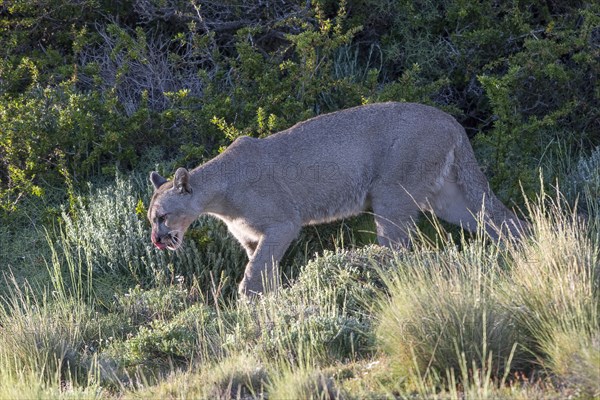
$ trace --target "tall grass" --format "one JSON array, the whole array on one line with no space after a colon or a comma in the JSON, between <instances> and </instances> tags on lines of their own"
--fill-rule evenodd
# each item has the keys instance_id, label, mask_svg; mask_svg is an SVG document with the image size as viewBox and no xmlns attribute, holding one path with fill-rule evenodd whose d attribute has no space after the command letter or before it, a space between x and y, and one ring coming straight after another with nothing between
<instances>
[{"instance_id":1,"label":"tall grass","mask_svg":"<svg viewBox=\"0 0 600 400\"><path fill-rule=\"evenodd\" d=\"M14 397L16 386L28 397L109 397L282 398L415 397L426 398L460 398L600 396L597 373L600 368L598 217L592 213L582 218L559 196L552 198L542 192L539 200L529 205L531 231L521 241L492 243L481 230L474 238L455 243L439 228L437 242L417 234L414 250L397 252L377 246L325 251L305 264L294 279L278 291L249 301L233 301L223 288L228 284L219 274L229 275L245 261L236 259L241 251L211 219L197 223L184 251L168 256L149 247L144 216L134 213L144 190L140 181L119 178L113 187L90 190L94 200L79 199L67 214L63 229L48 233L47 280L44 285L27 285L7 273L7 290L0 307L0 397ZM107 239L112 226L128 226L132 233ZM121 251L115 248L120 242L128 242Z\"/></svg>"},{"instance_id":2,"label":"tall grass","mask_svg":"<svg viewBox=\"0 0 600 400\"><path fill-rule=\"evenodd\" d=\"M397 260L398 270L385 276L389 293L381 299L377 333L383 350L391 356L394 375L406 385L427 396L432 396L431 388L442 386L450 393L460 384L466 397L491 398L514 370L528 376L534 371L559 380L563 385L585 395L598 396L600 391L597 377L600 370L598 310L598 243L588 226L572 212L561 197L553 199L543 193L538 202L530 206L531 234L520 241L485 245L483 239L461 244L462 251L458 252L448 245L445 250L406 254Z\"/></svg>"},{"instance_id":3,"label":"tall grass","mask_svg":"<svg viewBox=\"0 0 600 400\"><path fill-rule=\"evenodd\" d=\"M461 372L465 365L500 376L510 367L509 360L513 357L517 362L528 357L526 351L522 347L515 348L515 344L522 341L520 332L514 328L509 311L500 306L496 300L499 286L498 265L498 248L490 245L487 251L481 251L484 247L479 243L463 244L463 251L459 252L452 248L442 251L408 254L397 260L397 269L386 278L389 294L382 299L379 325L377 331L383 349L394 357L392 364L398 377L413 376L419 380L425 379L433 374L442 375L449 371ZM475 253L479 257L471 257Z\"/></svg>"},{"instance_id":4,"label":"tall grass","mask_svg":"<svg viewBox=\"0 0 600 400\"><path fill-rule=\"evenodd\" d=\"M503 303L512 313L516 325L530 336L532 351L536 353L540 365L562 379L566 384L574 386L589 395L600 395L599 373L600 369L600 336L599 313L600 259L598 238L585 220L565 207L565 202L559 194L556 199L548 199L539 206L531 208L530 212L534 221L534 233L532 239L524 245L510 248L512 267L509 272L510 284L504 287Z\"/></svg>"},{"instance_id":5,"label":"tall grass","mask_svg":"<svg viewBox=\"0 0 600 400\"><path fill-rule=\"evenodd\" d=\"M29 286L22 287L13 279L11 293L3 299L0 312L0 397L9 398L14 389L12 383L25 390L15 397L38 397L49 390L61 394L71 393L87 397L95 396L94 392L99 389L97 376L94 371L95 360L93 349L89 348L90 338L97 336L101 324L92 308L74 298L69 298L63 293L52 292L42 296L35 294Z\"/></svg>"}]
</instances>

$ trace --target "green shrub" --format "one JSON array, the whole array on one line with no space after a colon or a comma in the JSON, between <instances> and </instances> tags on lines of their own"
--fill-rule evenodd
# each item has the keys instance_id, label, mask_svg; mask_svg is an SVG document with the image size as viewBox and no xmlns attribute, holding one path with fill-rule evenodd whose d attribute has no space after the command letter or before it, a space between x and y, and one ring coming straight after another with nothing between
<instances>
[{"instance_id":1,"label":"green shrub","mask_svg":"<svg viewBox=\"0 0 600 400\"><path fill-rule=\"evenodd\" d=\"M218 356L219 346L212 343L218 343L219 339L216 327L209 328L214 322L214 312L201 305L193 305L176 314L171 320L156 319L140 327L135 334L121 342L116 340L103 354L104 357L109 356L118 361L121 368L128 368L142 366L151 370L160 367L185 365L195 358L207 360L215 359L216 355L211 353L216 350ZM206 354L202 353L202 349L207 350Z\"/></svg>"},{"instance_id":2,"label":"green shrub","mask_svg":"<svg viewBox=\"0 0 600 400\"><path fill-rule=\"evenodd\" d=\"M298 278L293 282L290 290L292 298L298 296L319 301L320 297L326 291L335 288L335 305L349 313L359 315L369 311L368 301L377 295L384 286L380 276L381 269L389 268L396 256L390 249L374 245L348 250L341 250L333 251L325 250L321 256L317 256L302 267Z\"/></svg>"},{"instance_id":3,"label":"green shrub","mask_svg":"<svg viewBox=\"0 0 600 400\"><path fill-rule=\"evenodd\" d=\"M530 198L538 185L536 171L544 154L560 153L562 147L577 149L598 145L598 131L588 123L599 118L600 109L597 105L597 93L589 82L597 79L599 72L595 65L595 32L592 27L598 25L598 11L595 5L551 22L541 31L526 38L520 50L504 60L498 60L483 70L480 79L491 106L491 112L494 117L493 130L478 139L479 149L484 161L484 167L494 171L491 181L492 186L503 187L498 191L501 198L514 200L520 197L519 181ZM553 182L553 177L546 177L545 182Z\"/></svg>"},{"instance_id":4,"label":"green shrub","mask_svg":"<svg viewBox=\"0 0 600 400\"><path fill-rule=\"evenodd\" d=\"M171 319L190 305L189 292L180 283L178 286L161 286L145 290L138 286L121 295L117 295L113 309L114 311L124 315L134 327L157 320L162 321L167 321Z\"/></svg>"},{"instance_id":5,"label":"green shrub","mask_svg":"<svg viewBox=\"0 0 600 400\"><path fill-rule=\"evenodd\" d=\"M56 243L64 254L72 254L80 259L80 263L85 270L91 270L99 274L130 272L133 278L143 281L154 278L166 260L159 253L152 249L152 245L148 240L148 228L142 216L136 214L138 199L131 180L117 177L115 185L99 189L91 189L88 197L78 196L71 211L63 210L62 217L64 223Z\"/></svg>"},{"instance_id":6,"label":"green shrub","mask_svg":"<svg viewBox=\"0 0 600 400\"><path fill-rule=\"evenodd\" d=\"M198 280L203 293L210 293L214 284L221 285L223 295L228 296L236 292L236 285L241 276L246 259L243 250L228 236L225 226L211 218L201 219L193 226L183 248L177 252L162 252L154 248L150 240L150 229L146 217L142 197L145 201L150 198L149 186L142 177L126 179L117 175L115 184L99 189L90 188L88 197L77 196L71 211L62 213L63 223L60 234L54 241L56 252L57 264L61 265L63 260L71 260L84 271L90 271L98 281L124 288L129 283L136 283L144 286L155 283L175 282L179 275L188 285Z\"/></svg>"},{"instance_id":7,"label":"green shrub","mask_svg":"<svg viewBox=\"0 0 600 400\"><path fill-rule=\"evenodd\" d=\"M123 115L114 108L114 103L97 92L80 93L71 82L59 86L43 88L35 85L27 91L14 97L4 96L0 97L2 108L0 115L0 152L2 159L0 166L0 205L5 210L14 210L23 195L43 196L44 189L64 182L72 184L101 173L107 157L111 157L111 163L119 163L123 166L130 166L136 163L137 157L134 137L131 130L126 130L128 123L134 123L134 119L123 120Z\"/></svg>"},{"instance_id":8,"label":"green shrub","mask_svg":"<svg viewBox=\"0 0 600 400\"><path fill-rule=\"evenodd\" d=\"M378 291L376 280L372 279L377 264L390 257L390 253L384 249L369 248L354 251L334 253L326 251L323 256L310 261L302 270L290 288L260 299L254 304L238 306L236 317L238 321L233 327L235 340L229 341L224 345L231 351L253 351L266 360L284 358L294 365L299 365L308 360L334 360L342 358L361 358L370 355L374 351L369 307L366 302ZM236 343L242 344L241 349Z\"/></svg>"}]
</instances>

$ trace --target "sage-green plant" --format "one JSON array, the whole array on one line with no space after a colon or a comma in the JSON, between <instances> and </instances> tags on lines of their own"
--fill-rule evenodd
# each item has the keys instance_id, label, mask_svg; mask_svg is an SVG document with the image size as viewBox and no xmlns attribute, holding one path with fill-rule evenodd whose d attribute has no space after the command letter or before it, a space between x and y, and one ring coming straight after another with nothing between
<instances>
[{"instance_id":1,"label":"sage-green plant","mask_svg":"<svg viewBox=\"0 0 600 400\"><path fill-rule=\"evenodd\" d=\"M175 281L182 279L191 284L195 279L201 282L202 290L209 293L213 284L225 286L227 279L236 279L241 272L239 266L245 263L245 255L242 250L228 235L224 226L216 220L209 218L200 219L191 230L192 240L186 241L186 246L177 252L162 252L154 248L150 240L149 226L146 220L144 203L150 196L145 181L138 177L125 177L117 175L114 184L101 188L90 187L88 196L78 196L71 210L64 210L62 214L63 223L59 230L57 238L51 240L55 252L56 264L64 265L63 261L70 259L87 273L93 274L95 278L106 285L115 284L118 279L123 279L122 291L129 283L146 285ZM227 294L233 291L226 285Z\"/></svg>"}]
</instances>

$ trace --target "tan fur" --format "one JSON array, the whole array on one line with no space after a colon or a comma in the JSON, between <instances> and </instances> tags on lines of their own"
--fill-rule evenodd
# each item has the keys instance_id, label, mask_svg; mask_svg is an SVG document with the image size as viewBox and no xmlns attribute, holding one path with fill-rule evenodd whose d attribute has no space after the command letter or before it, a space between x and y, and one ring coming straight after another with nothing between
<instances>
[{"instance_id":1,"label":"tan fur","mask_svg":"<svg viewBox=\"0 0 600 400\"><path fill-rule=\"evenodd\" d=\"M177 249L181 244L185 230L202 213L210 214L224 221L231 232L246 250L249 260L240 288L241 293L262 293L265 282L272 284L276 265L303 225L321 223L355 215L370 207L375 217L379 244L389 246L408 246L409 232L420 210L431 210L439 217L472 231L476 229L476 214L484 213L485 229L495 239L504 231L518 236L522 222L496 198L479 168L464 130L450 115L429 106L407 103L383 103L357 107L313 118L264 139L241 137L219 156L189 172L182 168L178 169L172 182L153 172L150 177L155 189L147 215L152 224L152 241L160 248Z\"/></svg>"}]
</instances>

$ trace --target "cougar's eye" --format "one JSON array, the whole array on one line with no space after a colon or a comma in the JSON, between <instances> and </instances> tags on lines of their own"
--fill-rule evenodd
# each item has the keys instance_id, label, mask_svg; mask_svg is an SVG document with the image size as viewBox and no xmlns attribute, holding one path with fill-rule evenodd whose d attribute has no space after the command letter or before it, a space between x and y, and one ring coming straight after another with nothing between
<instances>
[{"instance_id":1,"label":"cougar's eye","mask_svg":"<svg viewBox=\"0 0 600 400\"><path fill-rule=\"evenodd\" d=\"M165 222L167 218L167 214L162 214L164 215L157 216L157 222L162 224L163 223Z\"/></svg>"}]
</instances>

